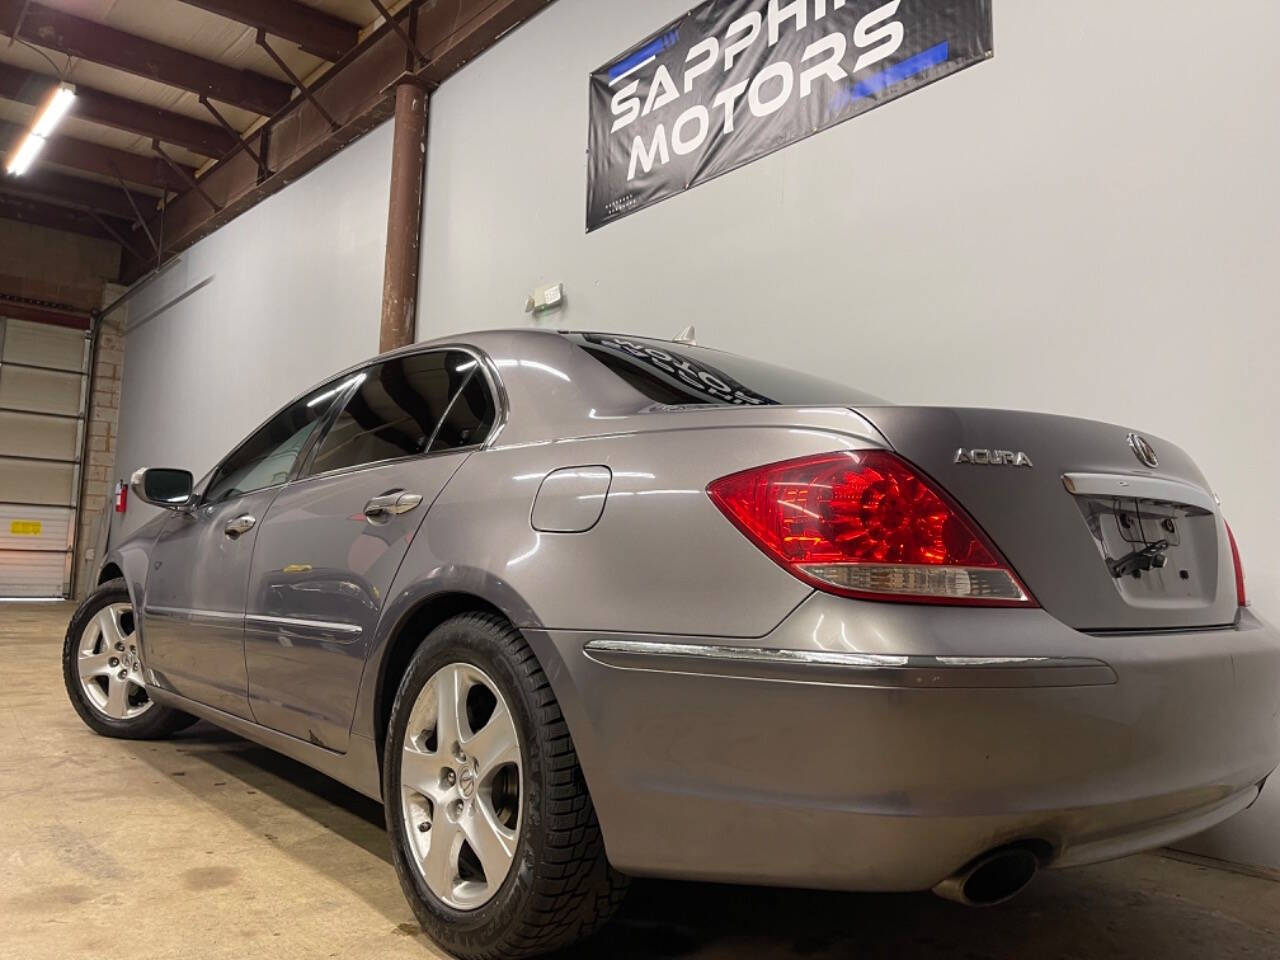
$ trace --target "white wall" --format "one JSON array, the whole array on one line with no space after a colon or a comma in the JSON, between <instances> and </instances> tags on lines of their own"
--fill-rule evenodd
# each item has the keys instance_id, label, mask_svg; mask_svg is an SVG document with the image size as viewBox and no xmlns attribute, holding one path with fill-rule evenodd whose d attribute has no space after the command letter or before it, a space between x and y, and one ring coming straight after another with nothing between
<instances>
[{"instance_id":1,"label":"white wall","mask_svg":"<svg viewBox=\"0 0 1280 960\"><path fill-rule=\"evenodd\" d=\"M184 252L181 261L140 291L130 304L116 474L126 479L139 465L163 465L189 468L199 477L271 412L322 378L377 352L390 176L391 124L385 124L305 176ZM133 500L121 528L131 531L153 514Z\"/></svg>"},{"instance_id":2,"label":"white wall","mask_svg":"<svg viewBox=\"0 0 1280 960\"><path fill-rule=\"evenodd\" d=\"M1020 407L1112 420L1176 440L1195 456L1213 482L1238 535L1256 608L1280 622L1280 501L1274 490L1280 459L1273 421L1280 399L1277 363L1280 274L1275 265L1280 207L1280 124L1276 123L1280 67L1272 39L1280 30L1280 5L1264 0L1231 0L1215 6L1210 21L1158 0L996 3L996 59L589 235L584 234L588 73L691 7L693 0L560 0L447 82L432 98L419 336L524 323L524 298L536 285L565 281L569 304L550 324L668 335L695 321L700 341L811 368L896 400ZM1280 785L1259 806L1195 845L1217 856L1280 867Z\"/></svg>"}]
</instances>

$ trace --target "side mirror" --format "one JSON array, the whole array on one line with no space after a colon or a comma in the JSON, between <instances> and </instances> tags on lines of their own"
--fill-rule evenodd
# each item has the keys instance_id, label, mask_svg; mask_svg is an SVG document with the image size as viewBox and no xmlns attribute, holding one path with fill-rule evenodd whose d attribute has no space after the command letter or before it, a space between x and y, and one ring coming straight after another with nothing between
<instances>
[{"instance_id":1,"label":"side mirror","mask_svg":"<svg viewBox=\"0 0 1280 960\"><path fill-rule=\"evenodd\" d=\"M178 511L188 506L192 499L194 478L190 471L166 468L143 468L135 472L131 477L130 486L136 497L149 504Z\"/></svg>"}]
</instances>

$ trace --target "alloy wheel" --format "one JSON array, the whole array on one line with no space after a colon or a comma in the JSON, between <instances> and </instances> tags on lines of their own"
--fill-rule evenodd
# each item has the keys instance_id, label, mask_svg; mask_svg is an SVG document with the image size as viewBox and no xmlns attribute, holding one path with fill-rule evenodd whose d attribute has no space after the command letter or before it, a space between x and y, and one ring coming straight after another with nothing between
<instances>
[{"instance_id":1,"label":"alloy wheel","mask_svg":"<svg viewBox=\"0 0 1280 960\"><path fill-rule=\"evenodd\" d=\"M132 607L125 602L104 606L83 629L78 643L76 667L82 689L89 703L102 714L114 720L135 719L154 705L147 694L137 647L137 634Z\"/></svg>"},{"instance_id":2,"label":"alloy wheel","mask_svg":"<svg viewBox=\"0 0 1280 960\"><path fill-rule=\"evenodd\" d=\"M496 894L512 868L518 842L522 801L522 755L513 716L497 685L481 669L467 663L450 663L434 673L420 691L410 713L401 758L402 817L412 860L429 890L449 907L468 911L484 905Z\"/></svg>"}]
</instances>

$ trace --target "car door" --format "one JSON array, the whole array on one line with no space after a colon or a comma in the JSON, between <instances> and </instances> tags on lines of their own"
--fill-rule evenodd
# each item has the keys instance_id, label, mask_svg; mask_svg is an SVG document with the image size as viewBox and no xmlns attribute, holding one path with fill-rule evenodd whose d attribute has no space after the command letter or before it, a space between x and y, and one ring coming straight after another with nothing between
<instances>
[{"instance_id":1,"label":"car door","mask_svg":"<svg viewBox=\"0 0 1280 960\"><path fill-rule=\"evenodd\" d=\"M152 549L142 620L144 652L148 671L156 684L184 697L241 717L250 718L243 641L243 622L247 585L259 523L310 445L339 388L327 384L279 412L234 451L214 470L195 508L174 513L165 523Z\"/></svg>"},{"instance_id":2,"label":"car door","mask_svg":"<svg viewBox=\"0 0 1280 960\"><path fill-rule=\"evenodd\" d=\"M468 455L483 442L495 419L494 395L476 357L458 350L436 350L386 360L367 368L311 454L302 474L278 494L259 529L254 554L245 624L245 648L251 709L258 723L339 752L346 749L361 673L390 585L432 502Z\"/></svg>"}]
</instances>

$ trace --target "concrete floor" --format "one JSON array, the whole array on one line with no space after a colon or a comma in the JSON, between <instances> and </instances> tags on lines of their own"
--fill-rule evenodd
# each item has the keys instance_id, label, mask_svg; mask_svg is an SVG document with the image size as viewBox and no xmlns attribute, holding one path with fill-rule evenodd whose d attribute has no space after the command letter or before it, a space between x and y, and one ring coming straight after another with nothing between
<instances>
[{"instance_id":1,"label":"concrete floor","mask_svg":"<svg viewBox=\"0 0 1280 960\"><path fill-rule=\"evenodd\" d=\"M0 669L5 677L0 698L0 958L246 958L423 958L440 956L418 930L390 866L380 806L287 759L202 723L169 742L136 743L99 738L83 726L64 699L59 654L70 605L0 605ZM1147 854L1107 865L1042 875L1022 897L1003 908L974 912L927 895L849 895L651 882L637 883L620 917L600 938L572 953L573 960L661 958L925 958L1079 960L1280 957L1280 883Z\"/></svg>"}]
</instances>

